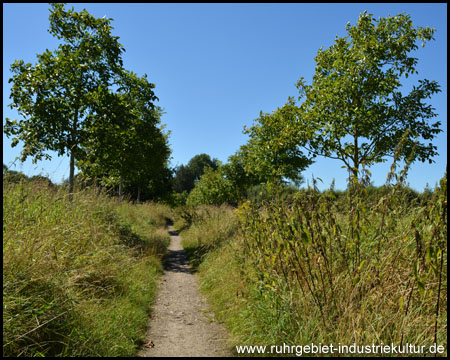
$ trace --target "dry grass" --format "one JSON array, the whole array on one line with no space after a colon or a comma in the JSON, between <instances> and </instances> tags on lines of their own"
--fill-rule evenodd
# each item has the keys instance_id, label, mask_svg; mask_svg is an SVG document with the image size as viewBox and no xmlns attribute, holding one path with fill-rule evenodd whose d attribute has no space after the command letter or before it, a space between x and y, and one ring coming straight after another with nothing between
<instances>
[{"instance_id":1,"label":"dry grass","mask_svg":"<svg viewBox=\"0 0 450 360\"><path fill-rule=\"evenodd\" d=\"M55 187L51 188L36 182L15 184L3 182L3 356L132 356L145 333L148 308L156 288L156 279L161 270L160 259L168 243L168 235L156 229L165 224L163 212L169 213L169 209L150 204L135 206L125 202L119 206L116 201L95 190L87 190L77 193L72 203L67 200L66 189Z\"/></svg>"},{"instance_id":2,"label":"dry grass","mask_svg":"<svg viewBox=\"0 0 450 360\"><path fill-rule=\"evenodd\" d=\"M294 202L274 201L258 206L250 202L244 203L237 211L209 208L209 212L218 216L205 215L205 210L197 210L197 218L183 235L186 247L200 249L202 244L211 244L199 257L192 251L194 261L202 262L198 268L202 286L220 319L225 322L233 334L235 343L240 345L309 344L384 344L425 346L425 351L435 342L447 348L447 209L446 175L429 203L410 206L408 201L403 201L400 187L394 187L374 205L364 201L364 191L356 197L337 200L313 190L300 194Z\"/></svg>"}]
</instances>

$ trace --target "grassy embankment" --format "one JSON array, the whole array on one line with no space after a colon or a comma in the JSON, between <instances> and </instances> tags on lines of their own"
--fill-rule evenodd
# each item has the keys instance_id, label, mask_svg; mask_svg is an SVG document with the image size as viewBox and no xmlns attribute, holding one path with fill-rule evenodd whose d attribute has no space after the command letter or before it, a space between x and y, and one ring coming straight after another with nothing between
<instances>
[{"instance_id":1,"label":"grassy embankment","mask_svg":"<svg viewBox=\"0 0 450 360\"><path fill-rule=\"evenodd\" d=\"M425 346L425 352L433 342L444 346L447 355L447 184L445 175L430 202L410 199L400 186L395 186L369 201L366 189L357 196L337 196L333 190L321 193L312 189L298 193L292 201L268 201L259 205L248 201L235 210L224 207L202 207L195 209L180 209L175 226L182 229L183 244L198 270L202 288L216 312L217 316L231 331L234 343L238 345L305 345L309 344L378 345L384 344Z\"/></svg>"},{"instance_id":2,"label":"grassy embankment","mask_svg":"<svg viewBox=\"0 0 450 360\"><path fill-rule=\"evenodd\" d=\"M170 210L165 206L154 204L133 205L125 201L121 203L93 190L85 190L76 194L72 203L67 200L67 189L51 187L37 182L10 183L4 179L3 188L3 356L133 356L145 337L149 306L155 294L157 278L162 271L161 260L170 239L164 229Z\"/></svg>"}]
</instances>

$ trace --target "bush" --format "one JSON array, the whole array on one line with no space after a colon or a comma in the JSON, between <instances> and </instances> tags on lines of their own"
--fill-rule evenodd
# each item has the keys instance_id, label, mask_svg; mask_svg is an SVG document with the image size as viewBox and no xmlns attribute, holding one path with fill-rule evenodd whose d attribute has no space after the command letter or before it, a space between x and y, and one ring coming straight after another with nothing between
<instances>
[{"instance_id":1,"label":"bush","mask_svg":"<svg viewBox=\"0 0 450 360\"><path fill-rule=\"evenodd\" d=\"M209 205L220 205L224 203L233 204L237 204L237 193L231 181L223 177L220 171L207 167L206 166L204 173L198 182L196 182L194 188L189 195L186 201L186 205L192 206L204 204Z\"/></svg>"}]
</instances>

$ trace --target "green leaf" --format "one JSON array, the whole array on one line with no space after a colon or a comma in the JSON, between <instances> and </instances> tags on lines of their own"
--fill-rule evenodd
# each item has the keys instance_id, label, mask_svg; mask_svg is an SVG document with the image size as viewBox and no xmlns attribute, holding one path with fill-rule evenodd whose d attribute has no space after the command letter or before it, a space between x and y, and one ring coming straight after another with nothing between
<instances>
[{"instance_id":1,"label":"green leaf","mask_svg":"<svg viewBox=\"0 0 450 360\"><path fill-rule=\"evenodd\" d=\"M420 296L421 297L425 296L424 295L425 287L424 289L424 284L423 282L418 280L417 283Z\"/></svg>"},{"instance_id":2,"label":"green leaf","mask_svg":"<svg viewBox=\"0 0 450 360\"><path fill-rule=\"evenodd\" d=\"M428 247L426 251L425 257L426 263L427 264L431 261L432 253L431 255L432 250L431 247Z\"/></svg>"},{"instance_id":3,"label":"green leaf","mask_svg":"<svg viewBox=\"0 0 450 360\"><path fill-rule=\"evenodd\" d=\"M359 271L361 271L363 266L365 262L365 260L362 260L358 268Z\"/></svg>"}]
</instances>

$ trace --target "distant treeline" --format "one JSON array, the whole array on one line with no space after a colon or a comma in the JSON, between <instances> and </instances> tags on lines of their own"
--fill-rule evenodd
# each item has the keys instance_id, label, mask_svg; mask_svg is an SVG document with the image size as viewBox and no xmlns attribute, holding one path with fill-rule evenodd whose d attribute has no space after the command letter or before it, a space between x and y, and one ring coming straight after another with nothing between
<instances>
[{"instance_id":1,"label":"distant treeline","mask_svg":"<svg viewBox=\"0 0 450 360\"><path fill-rule=\"evenodd\" d=\"M173 206L185 205L187 198L191 198L189 204L193 203L198 193L192 192L204 172L217 172L221 167L216 159L212 159L206 154L201 154L194 157L187 165L183 165L171 170L166 182L159 188L160 192L157 196L159 200ZM249 185L239 196L240 201L250 200L254 203L260 204L264 201L272 201L273 193L273 187L277 186L277 196L285 201L292 200L312 190L305 188L299 188L292 184L285 184L277 185L265 183ZM61 185L54 184L49 178L42 175L35 175L30 177L19 171L10 170L3 163L3 177L10 182L18 183L22 181L39 181L53 187L66 186L70 185L68 179L64 179ZM399 184L402 200L409 205L418 204L424 205L432 198L433 190L428 186L421 192L403 184ZM76 188L84 188L96 186L101 187L112 196L117 196L118 186L102 186L100 181L95 182L84 178L82 172L74 176ZM387 194L389 190L387 185L377 186L370 184L365 187L365 200L370 203L374 203ZM337 200L344 200L350 196L350 189L336 190L333 181L329 189L320 192L330 195ZM233 191L218 197L212 198L211 205L217 205L226 204L234 206L238 205L238 198L233 198L229 196ZM130 186L124 188L124 196L132 200L136 200L137 188ZM145 191L140 194L142 201L154 200L155 193Z\"/></svg>"}]
</instances>

